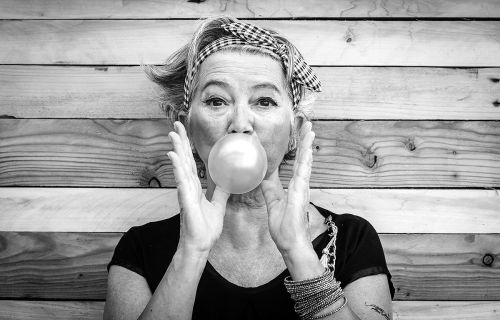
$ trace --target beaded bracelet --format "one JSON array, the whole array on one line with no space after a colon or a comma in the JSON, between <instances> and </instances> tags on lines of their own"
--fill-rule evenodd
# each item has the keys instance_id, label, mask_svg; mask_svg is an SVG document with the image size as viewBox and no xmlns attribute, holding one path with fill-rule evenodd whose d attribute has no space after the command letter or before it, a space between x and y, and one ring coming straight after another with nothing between
<instances>
[{"instance_id":1,"label":"beaded bracelet","mask_svg":"<svg viewBox=\"0 0 500 320\"><path fill-rule=\"evenodd\" d=\"M328 269L320 276L315 278L298 281L292 281L289 275L285 279L285 286L291 297L295 302L294 309L300 318L305 320L312 319L314 315L336 302L344 296L342 289L339 282L334 279L333 272Z\"/></svg>"},{"instance_id":2,"label":"beaded bracelet","mask_svg":"<svg viewBox=\"0 0 500 320\"><path fill-rule=\"evenodd\" d=\"M312 320L321 319L334 314L340 311L347 303L347 299L346 297L342 297L344 298L344 303L343 301L342 305L335 309L325 314L317 316L312 316L314 317L310 318Z\"/></svg>"},{"instance_id":3,"label":"beaded bracelet","mask_svg":"<svg viewBox=\"0 0 500 320\"><path fill-rule=\"evenodd\" d=\"M300 318L305 320L316 319L320 319L338 312L348 303L345 297L339 282L335 280L334 273L336 258L336 238L338 230L333 221L332 217L330 216L324 220L331 238L327 246L323 249L320 261L325 268L325 272L320 276L315 278L297 281L293 281L290 276L285 278L285 286L291 297L295 302L294 309ZM320 311L334 304L342 298L344 299L343 305L323 315L314 316Z\"/></svg>"}]
</instances>

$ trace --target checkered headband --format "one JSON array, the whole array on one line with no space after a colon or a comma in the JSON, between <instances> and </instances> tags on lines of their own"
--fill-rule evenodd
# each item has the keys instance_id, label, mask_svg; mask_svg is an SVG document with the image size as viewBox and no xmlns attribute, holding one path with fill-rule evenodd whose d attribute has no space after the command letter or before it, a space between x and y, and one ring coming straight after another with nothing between
<instances>
[{"instance_id":1,"label":"checkered headband","mask_svg":"<svg viewBox=\"0 0 500 320\"><path fill-rule=\"evenodd\" d=\"M239 22L228 23L220 26L233 35L220 38L210 43L201 50L191 69L187 73L184 85L184 107L187 111L189 107L189 97L192 83L201 63L211 54L229 45L250 45L268 50L279 57L282 61L286 69L289 59L289 53L285 45L281 43L270 33L266 30L250 24ZM305 61L299 52L296 49L292 69L292 81L291 85L293 100L293 107L296 108L299 102L300 97L300 93L299 89L301 85L309 89L317 92L321 92L321 84L309 65Z\"/></svg>"}]
</instances>

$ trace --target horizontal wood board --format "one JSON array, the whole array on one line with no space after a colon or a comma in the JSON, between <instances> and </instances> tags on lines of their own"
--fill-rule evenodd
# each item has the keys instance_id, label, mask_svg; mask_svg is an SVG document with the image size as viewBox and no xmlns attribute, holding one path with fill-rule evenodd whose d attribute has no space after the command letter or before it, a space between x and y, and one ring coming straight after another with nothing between
<instances>
[{"instance_id":1,"label":"horizontal wood board","mask_svg":"<svg viewBox=\"0 0 500 320\"><path fill-rule=\"evenodd\" d=\"M435 1L415 0L411 1L389 0L382 1L374 0L338 0L334 2L327 2L320 0L311 0L303 1L299 0L277 1L256 0L214 1L185 1L181 3L174 0L150 1L130 0L126 2L119 2L111 0L82 0L67 2L62 6L58 0L44 0L32 2L21 2L13 0L4 0L0 6L0 19L73 19L77 18L94 19L105 19L128 18L132 19L155 18L196 18L220 14L227 14L239 17L250 18L287 18L310 17L346 18L350 17L379 18L423 18L427 17L438 18L461 17L500 17L500 4L494 0L447 0Z\"/></svg>"},{"instance_id":2,"label":"horizontal wood board","mask_svg":"<svg viewBox=\"0 0 500 320\"><path fill-rule=\"evenodd\" d=\"M375 187L485 187L496 188L500 183L500 122L496 121L315 121L313 126L316 136L313 146L313 169L310 184L313 188ZM171 165L166 154L172 148L167 134L172 128L167 120L107 120L31 119L0 119L0 186L65 186L146 187L153 186L176 187ZM290 178L293 161L282 168L281 177L286 184Z\"/></svg>"},{"instance_id":3,"label":"horizontal wood board","mask_svg":"<svg viewBox=\"0 0 500 320\"><path fill-rule=\"evenodd\" d=\"M500 302L496 301L477 301L465 302L451 301L447 302L443 301L393 301L393 320L494 320L500 311ZM92 302L70 301L30 301L0 300L0 319L11 319L64 320L77 318L83 320L101 320L103 315L104 303L100 301Z\"/></svg>"},{"instance_id":4,"label":"horizontal wood board","mask_svg":"<svg viewBox=\"0 0 500 320\"><path fill-rule=\"evenodd\" d=\"M315 68L325 87L316 104L314 119L386 120L369 124L353 121L316 122L320 128L311 184L312 188L374 187L391 188L387 190L355 189L312 189L311 196L315 203L338 211L360 213L375 225L380 234L397 291L393 319L497 319L500 298L499 275L499 198L497 190L413 190L392 188L475 187L499 188L498 122L472 120L499 120L499 68L481 68L499 66L500 21L443 21L449 18L500 18L500 3L494 0L399 1L341 0L332 4L321 1L267 1L259 0L220 2L129 1L125 2L76 0L61 6L57 0L44 0L28 4L8 0L0 3L0 19L42 19L0 22L0 117L35 118L91 118L87 120L70 120L61 126L56 119L45 123L21 122L5 144L5 127L0 120L0 187L0 272L0 319L25 319L102 318L103 301L15 301L2 299L104 299L106 275L104 268L120 235L127 227L177 213L175 189L148 189L135 187L173 187L173 176L165 152L171 149L164 125L153 89L136 65L140 63L160 63L191 35L197 22L184 20L222 13L259 20L254 23L275 28L289 36ZM410 21L363 21L372 18L402 18ZM4 186L60 186L65 188L12 188ZM290 175L290 165L281 174L286 185ZM128 189L68 188L67 187L124 187ZM486 254L491 254L492 265L483 264ZM418 21L413 18L436 18L442 21ZM94 119L122 118L131 120L103 120L102 124ZM314 20L293 21L298 17L308 17ZM423 119L440 121L386 121ZM41 125L48 125L54 132L44 131ZM474 300L478 301L436 301L432 300ZM329 18L333 20L313 21L317 18Z\"/></svg>"},{"instance_id":5,"label":"horizontal wood board","mask_svg":"<svg viewBox=\"0 0 500 320\"><path fill-rule=\"evenodd\" d=\"M2 187L0 191L0 231L63 232L124 232L133 226L170 217L179 213L176 189L154 188L15 188ZM367 219L379 233L500 233L500 196L497 190L433 189L312 189L310 195L314 204L340 214L351 213Z\"/></svg>"},{"instance_id":6,"label":"horizontal wood board","mask_svg":"<svg viewBox=\"0 0 500 320\"><path fill-rule=\"evenodd\" d=\"M500 276L500 234L381 234L381 240L396 289L396 300L500 300L500 284L497 280ZM106 266L122 233L72 233L0 232L0 298L45 299L61 299L80 300L105 298L107 273ZM488 253L493 260L490 266L483 264L483 259Z\"/></svg>"},{"instance_id":7,"label":"horizontal wood board","mask_svg":"<svg viewBox=\"0 0 500 320\"><path fill-rule=\"evenodd\" d=\"M313 67L322 84L322 92L318 94L313 106L313 119L400 119L417 120L421 119L500 120L500 68L429 68L399 67ZM159 88L148 80L140 67L117 67L109 66L85 67L36 66L2 65L0 69L0 117L33 118L132 118L137 119L166 117L159 105Z\"/></svg>"},{"instance_id":8,"label":"horizontal wood board","mask_svg":"<svg viewBox=\"0 0 500 320\"><path fill-rule=\"evenodd\" d=\"M273 29L288 37L300 50L309 64L316 65L381 66L432 66L489 67L500 66L500 55L494 53L500 51L500 21L388 21L264 20L255 23L261 26ZM137 65L141 63L159 64L164 62L168 56L189 40L196 27L196 23L188 20L5 20L0 23L0 64L4 64L117 65Z\"/></svg>"}]
</instances>

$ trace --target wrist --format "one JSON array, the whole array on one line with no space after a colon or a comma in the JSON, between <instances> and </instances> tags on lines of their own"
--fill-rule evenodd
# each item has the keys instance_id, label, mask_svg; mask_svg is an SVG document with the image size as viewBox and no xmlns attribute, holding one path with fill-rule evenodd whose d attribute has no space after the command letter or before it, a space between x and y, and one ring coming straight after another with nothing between
<instances>
[{"instance_id":1,"label":"wrist","mask_svg":"<svg viewBox=\"0 0 500 320\"><path fill-rule=\"evenodd\" d=\"M182 251L183 253L192 257L198 256L201 257L208 256L213 244L212 242L200 243L196 241L189 240L182 236L182 233L179 241L177 250Z\"/></svg>"},{"instance_id":2,"label":"wrist","mask_svg":"<svg viewBox=\"0 0 500 320\"><path fill-rule=\"evenodd\" d=\"M181 260L185 262L198 263L205 264L208 259L209 254L209 250L201 250L195 247L188 244L183 244L179 243L179 245L177 249L176 254Z\"/></svg>"},{"instance_id":3,"label":"wrist","mask_svg":"<svg viewBox=\"0 0 500 320\"><path fill-rule=\"evenodd\" d=\"M319 276L323 274L325 270L311 244L307 244L305 245L297 246L285 251L281 251L284 261L291 276L294 281L299 281L314 278Z\"/></svg>"}]
</instances>

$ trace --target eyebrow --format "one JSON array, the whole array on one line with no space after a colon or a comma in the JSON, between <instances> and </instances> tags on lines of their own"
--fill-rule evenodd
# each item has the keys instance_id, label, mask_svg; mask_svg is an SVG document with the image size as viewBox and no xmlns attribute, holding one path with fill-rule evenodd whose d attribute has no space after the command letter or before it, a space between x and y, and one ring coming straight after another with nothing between
<instances>
[{"instance_id":1,"label":"eyebrow","mask_svg":"<svg viewBox=\"0 0 500 320\"><path fill-rule=\"evenodd\" d=\"M273 84L269 82L263 82L252 86L252 89L270 89L274 91L279 94L281 94L281 91ZM230 87L231 86L227 83L223 81L219 80L208 80L203 86L201 90L202 91L203 91L208 87L211 85L219 86L224 88L226 89Z\"/></svg>"}]
</instances>

